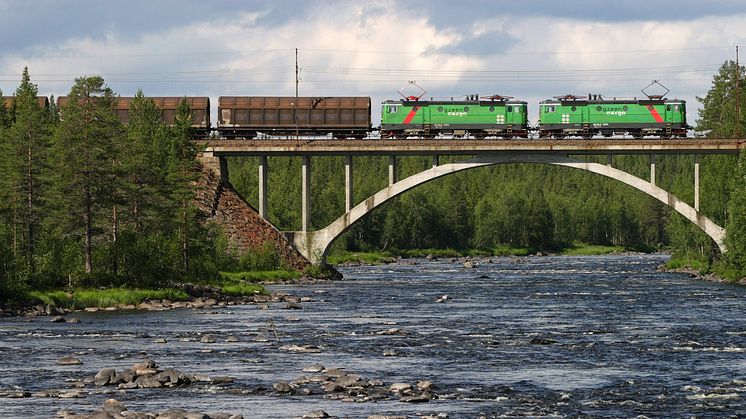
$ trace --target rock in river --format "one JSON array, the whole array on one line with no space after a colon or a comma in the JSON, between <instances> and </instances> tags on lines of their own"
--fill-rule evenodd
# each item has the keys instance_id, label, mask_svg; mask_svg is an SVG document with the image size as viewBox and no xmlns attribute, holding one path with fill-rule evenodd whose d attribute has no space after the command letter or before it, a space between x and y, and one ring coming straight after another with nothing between
<instances>
[{"instance_id":1,"label":"rock in river","mask_svg":"<svg viewBox=\"0 0 746 419\"><path fill-rule=\"evenodd\" d=\"M309 412L303 415L303 419L320 418L329 418L330 416L328 413L323 410L314 410L316 411Z\"/></svg>"},{"instance_id":2,"label":"rock in river","mask_svg":"<svg viewBox=\"0 0 746 419\"><path fill-rule=\"evenodd\" d=\"M292 391L292 388L287 382L282 381L275 383L273 386L275 390L281 393L288 393Z\"/></svg>"},{"instance_id":3,"label":"rock in river","mask_svg":"<svg viewBox=\"0 0 746 419\"><path fill-rule=\"evenodd\" d=\"M203 343L215 343L215 339L209 334L203 335L200 341Z\"/></svg>"},{"instance_id":4,"label":"rock in river","mask_svg":"<svg viewBox=\"0 0 746 419\"><path fill-rule=\"evenodd\" d=\"M82 361L74 357L70 356L66 356L61 358L56 361L57 365L78 365L82 364Z\"/></svg>"},{"instance_id":5,"label":"rock in river","mask_svg":"<svg viewBox=\"0 0 746 419\"><path fill-rule=\"evenodd\" d=\"M308 366L304 367L302 371L304 372L317 373L322 371L326 368L323 365L319 364L315 364Z\"/></svg>"}]
</instances>

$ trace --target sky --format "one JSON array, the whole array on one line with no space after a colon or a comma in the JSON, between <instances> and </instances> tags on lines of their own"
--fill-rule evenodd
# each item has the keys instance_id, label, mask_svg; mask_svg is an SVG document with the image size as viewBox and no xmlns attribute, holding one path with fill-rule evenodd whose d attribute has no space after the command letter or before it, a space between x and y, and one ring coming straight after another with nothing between
<instances>
[{"instance_id":1,"label":"sky","mask_svg":"<svg viewBox=\"0 0 746 419\"><path fill-rule=\"evenodd\" d=\"M41 95L66 95L77 76L101 75L117 94L130 97L140 89L149 96L209 96L213 104L213 122L218 96L295 95L295 48L298 52L300 96L372 96L375 121L380 119L379 102L399 98L399 88L412 95L411 79L428 91L424 97L457 98L467 94L502 94L529 101L530 122L536 123L539 101L559 95L595 93L610 97L634 97L654 79L671 89L667 97L687 100L691 125L697 114L697 96L705 95L720 64L735 57L735 45L746 45L746 0L625 0L621 1L553 0L430 0L426 1L392 0L363 1L349 0L226 0L222 1L166 0L0 0L0 88L5 96L14 93L25 65Z\"/></svg>"}]
</instances>

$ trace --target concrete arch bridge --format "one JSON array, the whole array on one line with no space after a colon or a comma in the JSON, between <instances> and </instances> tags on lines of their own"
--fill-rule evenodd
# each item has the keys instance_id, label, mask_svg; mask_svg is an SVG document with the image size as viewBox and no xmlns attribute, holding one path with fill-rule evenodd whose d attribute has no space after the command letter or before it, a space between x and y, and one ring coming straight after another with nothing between
<instances>
[{"instance_id":1,"label":"concrete arch bridge","mask_svg":"<svg viewBox=\"0 0 746 419\"><path fill-rule=\"evenodd\" d=\"M696 225L713 240L722 253L726 251L724 244L725 230L699 211L699 156L706 154L737 154L746 144L743 140L658 140L508 141L421 140L391 141L363 141L297 140L254 141L210 141L202 155L203 160L217 159L216 167L220 166L220 178L227 183L228 175L225 156L256 156L260 157L259 174L259 215L266 218L267 192L267 155L302 156L302 231L284 232L287 238L303 256L313 263L324 263L328 251L333 242L371 211L393 198L418 186L447 175L479 167L511 163L546 164L583 170L613 179L630 186L662 202ZM346 212L326 227L315 231L308 230L312 193L310 188L311 168L311 156L345 155L345 202ZM655 184L655 155L694 155L694 201L692 206ZM352 193L353 159L354 155L389 155L389 185L358 204L353 206ZM643 179L612 166L612 155L650 155L650 180ZM433 159L433 167L403 179L397 179L396 157L403 155L430 155ZM574 157L582 155L608 155L608 164L591 162ZM439 165L439 155L466 155L465 160Z\"/></svg>"}]
</instances>

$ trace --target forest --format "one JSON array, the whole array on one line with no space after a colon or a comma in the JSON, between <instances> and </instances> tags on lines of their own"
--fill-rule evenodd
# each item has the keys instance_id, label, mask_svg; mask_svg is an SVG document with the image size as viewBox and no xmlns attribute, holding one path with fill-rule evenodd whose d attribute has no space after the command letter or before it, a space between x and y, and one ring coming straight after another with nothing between
<instances>
[{"instance_id":1,"label":"forest","mask_svg":"<svg viewBox=\"0 0 746 419\"><path fill-rule=\"evenodd\" d=\"M233 255L219 227L202 221L194 204L198 146L191 136L188 104L181 103L174 126L163 125L154 103L138 91L127 126L122 125L113 110L118 95L98 76L77 78L67 95L71 98L63 109L57 109L53 97L47 110L37 103L38 89L25 68L11 108L0 107L0 292L0 301L15 289L58 289L100 285L162 287L180 280L217 277L219 271L238 267L241 260L256 260L262 248L245 255ZM523 248L530 252L553 252L580 244L618 246L631 250L672 252L672 262L738 280L746 274L746 160L742 156L706 156L701 159L701 212L726 229L727 254L721 256L713 242L695 226L654 199L610 179L572 169L528 164L485 167L447 176L409 192L366 217L335 244L335 251L398 251L420 249L478 250L490 254L501 254L502 249ZM696 121L696 131L711 137L734 137L746 127L736 108L736 70L744 80L744 70L728 60L714 77ZM300 158L269 158L269 220L282 231L300 228ZM344 158L327 157L313 159L312 229L323 227L344 213ZM657 157L657 184L692 204L693 200L693 156ZM387 185L387 158L383 157L354 158L354 199L356 204ZM257 158L232 158L229 162L231 183L248 202L257 205ZM615 156L612 165L643 178L649 178L649 157ZM432 165L429 157L408 157L399 159L400 179ZM460 157L441 157L441 164ZM605 164L606 157L592 159Z\"/></svg>"}]
</instances>

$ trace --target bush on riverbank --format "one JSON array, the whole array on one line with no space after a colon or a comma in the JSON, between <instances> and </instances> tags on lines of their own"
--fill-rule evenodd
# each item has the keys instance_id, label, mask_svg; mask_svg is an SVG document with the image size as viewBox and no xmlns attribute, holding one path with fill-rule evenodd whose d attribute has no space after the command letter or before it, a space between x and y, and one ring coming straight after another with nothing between
<instances>
[{"instance_id":1,"label":"bush on riverbank","mask_svg":"<svg viewBox=\"0 0 746 419\"><path fill-rule=\"evenodd\" d=\"M101 308L122 305L136 305L148 300L159 300L184 301L190 298L188 294L182 290L172 288L155 290L123 288L114 288L110 289L82 289L71 292L63 291L30 291L26 293L30 302L46 304L61 308L78 309L89 307L97 307Z\"/></svg>"},{"instance_id":2,"label":"bush on riverbank","mask_svg":"<svg viewBox=\"0 0 746 419\"><path fill-rule=\"evenodd\" d=\"M254 271L232 272L221 272L222 278L232 281L243 281L251 283L262 282L272 282L297 279L301 277L302 273L298 271L284 270L272 270L270 271Z\"/></svg>"}]
</instances>

